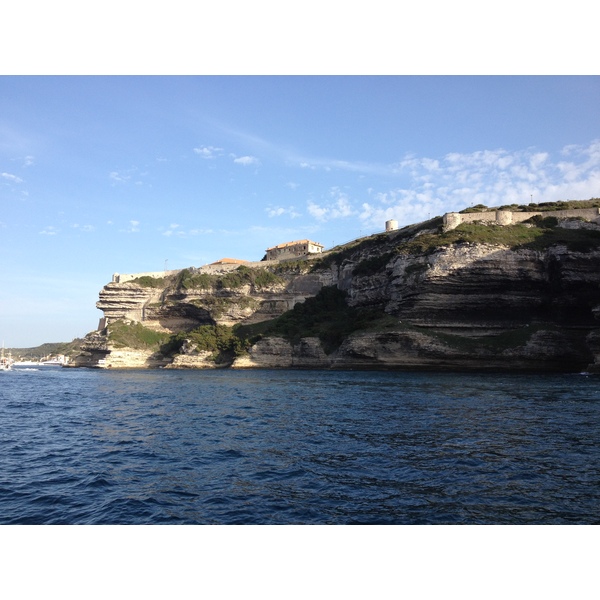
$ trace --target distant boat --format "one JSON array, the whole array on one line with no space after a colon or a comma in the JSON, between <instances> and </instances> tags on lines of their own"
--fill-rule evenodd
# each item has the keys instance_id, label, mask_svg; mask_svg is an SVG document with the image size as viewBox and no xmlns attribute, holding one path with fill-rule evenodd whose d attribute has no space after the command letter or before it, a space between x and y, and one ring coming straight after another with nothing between
<instances>
[{"instance_id":1,"label":"distant boat","mask_svg":"<svg viewBox=\"0 0 600 600\"><path fill-rule=\"evenodd\" d=\"M15 361L12 366L19 367L35 367L39 366L39 361L23 360L19 360L21 361Z\"/></svg>"},{"instance_id":2,"label":"distant boat","mask_svg":"<svg viewBox=\"0 0 600 600\"><path fill-rule=\"evenodd\" d=\"M65 356L61 355L60 356L54 357L47 360L43 360L39 362L39 365L48 366L61 366L65 365L68 361L68 360Z\"/></svg>"},{"instance_id":3,"label":"distant boat","mask_svg":"<svg viewBox=\"0 0 600 600\"><path fill-rule=\"evenodd\" d=\"M11 354L9 353L8 357L5 356L5 349L3 344L1 349L0 360L0 371L7 371L12 370L12 366L13 362Z\"/></svg>"}]
</instances>

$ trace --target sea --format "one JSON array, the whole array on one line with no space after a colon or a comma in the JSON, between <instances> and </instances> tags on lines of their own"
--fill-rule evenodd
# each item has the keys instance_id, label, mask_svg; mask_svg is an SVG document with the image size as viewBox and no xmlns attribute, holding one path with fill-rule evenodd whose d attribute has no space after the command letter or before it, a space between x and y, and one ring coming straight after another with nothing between
<instances>
[{"instance_id":1,"label":"sea","mask_svg":"<svg viewBox=\"0 0 600 600\"><path fill-rule=\"evenodd\" d=\"M532 374L278 370L104 370L51 367L17 368L0 374L0 525L45 524L324 525L471 525L600 524L600 376L584 374Z\"/></svg>"}]
</instances>

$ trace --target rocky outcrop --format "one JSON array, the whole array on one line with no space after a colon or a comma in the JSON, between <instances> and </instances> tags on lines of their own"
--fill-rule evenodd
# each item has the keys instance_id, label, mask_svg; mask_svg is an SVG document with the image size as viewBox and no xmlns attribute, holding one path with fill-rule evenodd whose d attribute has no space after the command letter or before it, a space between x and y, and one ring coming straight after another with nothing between
<instances>
[{"instance_id":1,"label":"rocky outcrop","mask_svg":"<svg viewBox=\"0 0 600 600\"><path fill-rule=\"evenodd\" d=\"M316 295L324 285L331 285L334 281L333 273L305 274L292 272L278 277L279 281L268 285L260 286L248 284L222 288L218 283L204 287L177 288L176 278L171 277L159 288L146 287L132 281L124 283L110 282L102 289L96 307L103 311L107 324L116 320L126 320L140 322L150 329L172 333L187 331L204 324L221 324L229 326L259 322L275 318L309 297ZM203 269L197 269L197 274L203 274Z\"/></svg>"},{"instance_id":2,"label":"rocky outcrop","mask_svg":"<svg viewBox=\"0 0 600 600\"><path fill-rule=\"evenodd\" d=\"M488 371L508 370L515 371L544 371L569 372L581 369L592 357L582 335L540 330L519 336L518 340L507 346L497 331L471 336L463 330L460 335L426 329L354 334L346 339L336 352L326 355L317 338L304 338L296 346L281 338L270 338L262 340L253 346L248 356L236 359L233 368L307 368L384 370L389 369L469 370Z\"/></svg>"},{"instance_id":3,"label":"rocky outcrop","mask_svg":"<svg viewBox=\"0 0 600 600\"><path fill-rule=\"evenodd\" d=\"M165 367L170 361L166 360L163 356L151 350L129 349L131 348L121 349L115 349L111 350L104 362L100 366L107 368L158 368Z\"/></svg>"},{"instance_id":4,"label":"rocky outcrop","mask_svg":"<svg viewBox=\"0 0 600 600\"><path fill-rule=\"evenodd\" d=\"M111 343L106 330L93 332L87 335L81 347L80 353L72 359L68 365L70 367L106 368L162 368L169 364L170 360L154 349L139 349L119 347Z\"/></svg>"},{"instance_id":5,"label":"rocky outcrop","mask_svg":"<svg viewBox=\"0 0 600 600\"><path fill-rule=\"evenodd\" d=\"M190 354L179 354L173 358L172 362L164 367L168 369L214 369L220 367L215 362L213 358L213 353L207 351L205 352L201 352ZM223 367L228 365L220 365Z\"/></svg>"},{"instance_id":6,"label":"rocky outcrop","mask_svg":"<svg viewBox=\"0 0 600 600\"><path fill-rule=\"evenodd\" d=\"M103 311L105 317L112 321L120 319L125 319L137 321L141 321L145 320L147 307L153 302L158 303L160 301L163 291L141 286L130 282L124 283L117 283L111 282L100 291L99 300L96 304L97 308Z\"/></svg>"},{"instance_id":7,"label":"rocky outcrop","mask_svg":"<svg viewBox=\"0 0 600 600\"><path fill-rule=\"evenodd\" d=\"M248 356L238 357L233 363L233 368L330 368L332 364L331 360L325 353L318 338L302 338L298 344L294 345L282 338L276 337L271 337L259 341L251 348Z\"/></svg>"}]
</instances>

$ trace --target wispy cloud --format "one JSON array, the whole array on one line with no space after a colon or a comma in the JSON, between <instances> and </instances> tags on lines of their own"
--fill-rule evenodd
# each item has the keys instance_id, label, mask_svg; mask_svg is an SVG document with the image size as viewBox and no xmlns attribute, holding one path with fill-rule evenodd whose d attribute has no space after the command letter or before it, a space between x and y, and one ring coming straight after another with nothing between
<instances>
[{"instance_id":1,"label":"wispy cloud","mask_svg":"<svg viewBox=\"0 0 600 600\"><path fill-rule=\"evenodd\" d=\"M175 234L176 233L184 233L182 232L177 232L178 228L179 228L179 224L172 224L161 234L168 237L169 237Z\"/></svg>"},{"instance_id":2,"label":"wispy cloud","mask_svg":"<svg viewBox=\"0 0 600 600\"><path fill-rule=\"evenodd\" d=\"M244 156L240 157L234 158L233 162L236 164L239 164L244 166L259 165L260 163L259 159L253 156Z\"/></svg>"},{"instance_id":3,"label":"wispy cloud","mask_svg":"<svg viewBox=\"0 0 600 600\"><path fill-rule=\"evenodd\" d=\"M112 185L120 185L132 182L136 185L143 185L142 178L149 174L146 172L140 172L137 167L131 167L133 168L117 171L117 170L109 172L109 178L112 182Z\"/></svg>"},{"instance_id":4,"label":"wispy cloud","mask_svg":"<svg viewBox=\"0 0 600 600\"><path fill-rule=\"evenodd\" d=\"M187 230L182 230L180 225L175 223L171 223L168 227L162 229L162 235L168 237L174 236L182 238L186 237L190 237L202 235L206 235L213 234L214 230L210 229L194 228Z\"/></svg>"},{"instance_id":5,"label":"wispy cloud","mask_svg":"<svg viewBox=\"0 0 600 600\"><path fill-rule=\"evenodd\" d=\"M91 225L84 225L74 224L73 223L72 228L85 232L91 232L95 230L95 227Z\"/></svg>"},{"instance_id":6,"label":"wispy cloud","mask_svg":"<svg viewBox=\"0 0 600 600\"><path fill-rule=\"evenodd\" d=\"M450 153L440 159L424 157L407 156L394 167L397 175L407 180L407 184L393 189L377 192L372 191L368 202L363 203L360 217L366 224L380 226L385 220L393 218L404 224L422 220L454 210L458 210L476 204L495 206L510 204L523 204L572 199L586 199L600 195L600 140L596 140L587 146L569 146L562 149L560 161L555 159L548 153L534 149L512 152L503 149L479 151L471 153Z\"/></svg>"},{"instance_id":7,"label":"wispy cloud","mask_svg":"<svg viewBox=\"0 0 600 600\"><path fill-rule=\"evenodd\" d=\"M329 195L331 199L319 204L311 200L308 201L307 206L309 214L321 222L342 218L346 218L357 214L357 210L353 206L347 194L336 187L330 190Z\"/></svg>"},{"instance_id":8,"label":"wispy cloud","mask_svg":"<svg viewBox=\"0 0 600 600\"><path fill-rule=\"evenodd\" d=\"M383 176L393 174L393 165L385 164L371 163L364 161L350 161L339 159L320 157L292 156L288 158L288 163L294 164L300 168L314 170L323 170L327 172L341 171L352 172L357 174Z\"/></svg>"},{"instance_id":9,"label":"wispy cloud","mask_svg":"<svg viewBox=\"0 0 600 600\"><path fill-rule=\"evenodd\" d=\"M136 233L140 231L140 221L134 220L130 220L128 226L124 229L119 230L120 232L127 233Z\"/></svg>"},{"instance_id":10,"label":"wispy cloud","mask_svg":"<svg viewBox=\"0 0 600 600\"><path fill-rule=\"evenodd\" d=\"M131 176L117 171L114 171L110 172L109 177L113 182L119 183L123 183L129 181L131 178Z\"/></svg>"},{"instance_id":11,"label":"wispy cloud","mask_svg":"<svg viewBox=\"0 0 600 600\"><path fill-rule=\"evenodd\" d=\"M214 234L216 232L212 229L200 229L196 228L188 231L187 234L191 236L206 235Z\"/></svg>"},{"instance_id":12,"label":"wispy cloud","mask_svg":"<svg viewBox=\"0 0 600 600\"><path fill-rule=\"evenodd\" d=\"M10 173L2 172L1 174L0 172L0 177L13 183L22 183L23 181L22 179L15 175Z\"/></svg>"},{"instance_id":13,"label":"wispy cloud","mask_svg":"<svg viewBox=\"0 0 600 600\"><path fill-rule=\"evenodd\" d=\"M266 208L266 213L270 218L284 216L288 216L291 218L297 218L303 216L292 206L285 208L281 207L270 206Z\"/></svg>"},{"instance_id":14,"label":"wispy cloud","mask_svg":"<svg viewBox=\"0 0 600 600\"><path fill-rule=\"evenodd\" d=\"M308 156L302 152L286 144L278 144L251 133L227 127L219 126L223 131L235 138L237 142L243 144L262 156L267 156L285 163L289 166L312 170L321 170L329 172L336 170L349 171L364 174L384 175L392 173L392 165L386 165L357 161L348 161L343 159L313 156ZM240 163L242 159L255 157L242 157L233 162Z\"/></svg>"},{"instance_id":15,"label":"wispy cloud","mask_svg":"<svg viewBox=\"0 0 600 600\"><path fill-rule=\"evenodd\" d=\"M57 234L59 230L53 226L48 226L39 232L42 236L43 235L53 236Z\"/></svg>"},{"instance_id":16,"label":"wispy cloud","mask_svg":"<svg viewBox=\"0 0 600 600\"><path fill-rule=\"evenodd\" d=\"M213 159L219 156L223 155L223 149L218 147L210 146L201 146L193 149L196 154L205 159Z\"/></svg>"}]
</instances>

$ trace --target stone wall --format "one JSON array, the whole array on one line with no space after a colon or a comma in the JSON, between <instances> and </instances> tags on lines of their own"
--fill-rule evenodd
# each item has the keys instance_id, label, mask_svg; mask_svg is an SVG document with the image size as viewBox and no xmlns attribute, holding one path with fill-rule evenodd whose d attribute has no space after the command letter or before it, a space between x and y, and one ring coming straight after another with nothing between
<instances>
[{"instance_id":1,"label":"stone wall","mask_svg":"<svg viewBox=\"0 0 600 600\"><path fill-rule=\"evenodd\" d=\"M494 223L500 225L509 225L525 221L536 215L541 215L545 217L553 216L560 219L575 218L580 218L589 221L600 223L600 207L591 208L551 211L516 212L503 210L467 213L447 213L443 216L444 230L449 231L455 228L462 223L470 223L477 222Z\"/></svg>"},{"instance_id":2,"label":"stone wall","mask_svg":"<svg viewBox=\"0 0 600 600\"><path fill-rule=\"evenodd\" d=\"M146 276L158 279L177 273L181 270L168 270L170 271L150 272L144 272L129 274L124 274L114 273L112 279L112 283L124 283L135 279L144 276Z\"/></svg>"}]
</instances>

